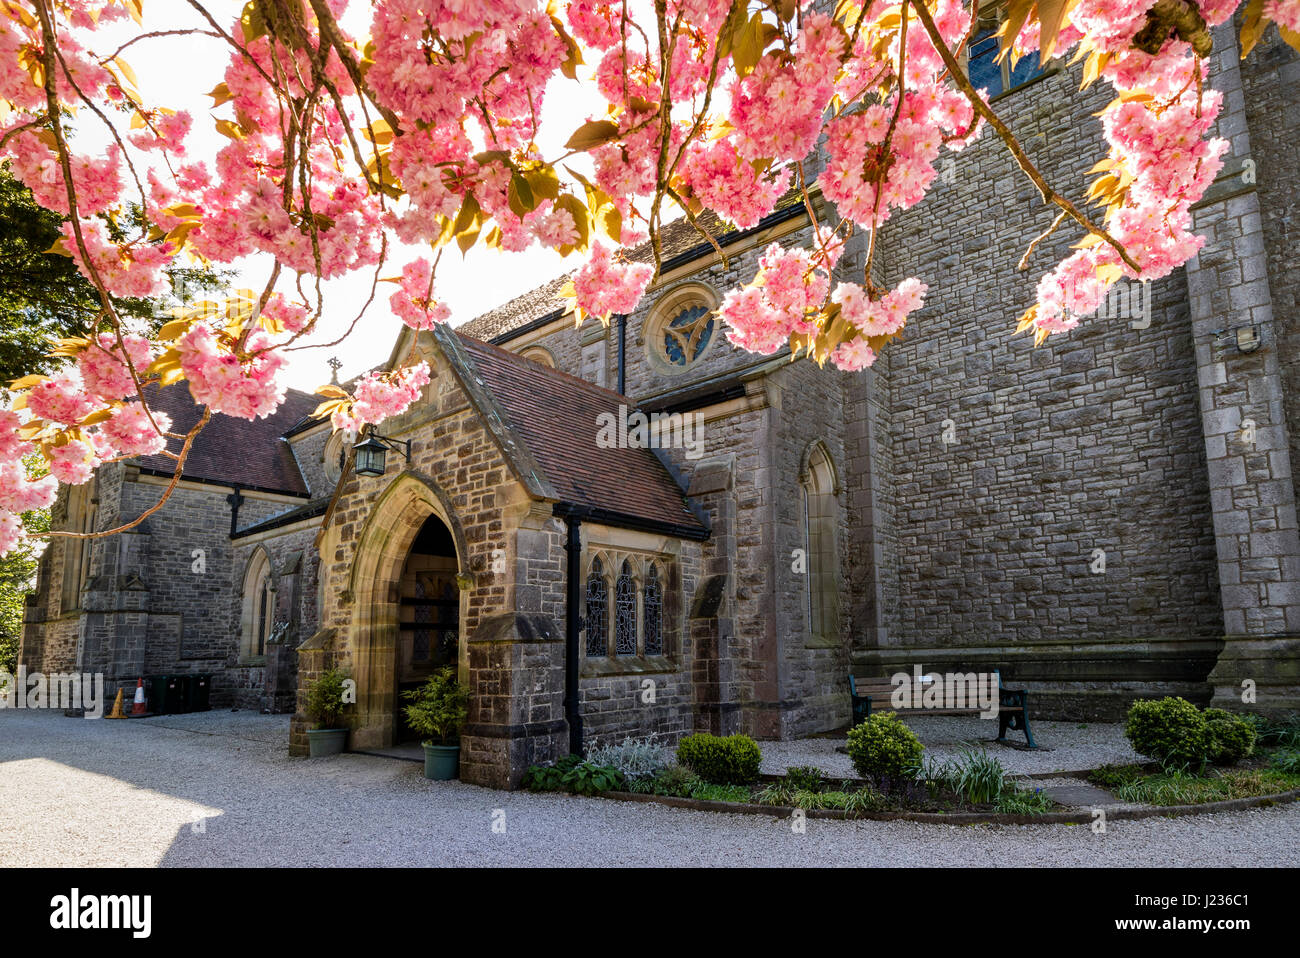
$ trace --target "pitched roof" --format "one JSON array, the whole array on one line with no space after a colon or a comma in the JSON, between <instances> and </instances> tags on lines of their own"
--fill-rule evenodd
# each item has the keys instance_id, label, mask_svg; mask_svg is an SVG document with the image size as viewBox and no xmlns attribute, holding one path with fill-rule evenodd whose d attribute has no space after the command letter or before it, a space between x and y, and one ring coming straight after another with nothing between
<instances>
[{"instance_id":1,"label":"pitched roof","mask_svg":"<svg viewBox=\"0 0 1300 958\"><path fill-rule=\"evenodd\" d=\"M308 490L287 442L282 437L311 413L320 403L321 397L289 389L280 407L267 418L250 420L215 413L197 436L184 465L183 478L306 497ZM166 413L173 420L172 432L187 433L201 417L202 408L194 402L187 386L183 382L163 388L148 387L146 397L150 407ZM159 454L138 459L141 469L171 475L175 469L175 461ZM181 440L169 440L168 449L178 453L182 446Z\"/></svg>"},{"instance_id":2,"label":"pitched roof","mask_svg":"<svg viewBox=\"0 0 1300 958\"><path fill-rule=\"evenodd\" d=\"M597 445L601 414L611 414L619 422L620 406L632 406L626 397L562 372L530 362L513 353L446 328L445 335L454 338L472 369L466 370L488 394L509 431L541 474L539 478L562 503L672 528L687 536L702 538L708 535L707 527L689 506L682 488L653 449L601 448ZM454 365L459 358L447 350Z\"/></svg>"},{"instance_id":3,"label":"pitched roof","mask_svg":"<svg viewBox=\"0 0 1300 958\"><path fill-rule=\"evenodd\" d=\"M568 272L461 325L457 331L489 342L554 312L567 309L566 302L559 297L559 292L574 273ZM791 190L779 200L773 212L751 229L740 230L726 224L710 209L696 217L697 223L724 247L798 214L802 207L802 199L797 191ZM673 269L675 259L686 262L710 252L713 248L684 217L665 224L659 231L663 266ZM654 263L653 245L647 241L627 251L628 260Z\"/></svg>"}]
</instances>

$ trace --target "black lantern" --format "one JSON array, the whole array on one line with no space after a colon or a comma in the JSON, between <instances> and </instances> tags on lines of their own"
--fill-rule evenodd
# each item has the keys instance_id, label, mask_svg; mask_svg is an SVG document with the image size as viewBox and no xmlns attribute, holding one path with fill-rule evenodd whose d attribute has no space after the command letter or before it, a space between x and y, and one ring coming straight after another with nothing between
<instances>
[{"instance_id":1,"label":"black lantern","mask_svg":"<svg viewBox=\"0 0 1300 958\"><path fill-rule=\"evenodd\" d=\"M382 477L386 470L386 452L390 449L402 451L408 463L410 458L410 442L394 440L371 433L363 441L354 445L354 470L359 476Z\"/></svg>"}]
</instances>

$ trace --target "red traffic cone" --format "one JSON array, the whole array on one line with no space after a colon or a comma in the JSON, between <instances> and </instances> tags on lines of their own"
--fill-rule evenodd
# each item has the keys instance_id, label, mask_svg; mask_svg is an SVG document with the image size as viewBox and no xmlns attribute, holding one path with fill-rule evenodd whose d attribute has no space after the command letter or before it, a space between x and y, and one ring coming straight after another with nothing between
<instances>
[{"instance_id":1,"label":"red traffic cone","mask_svg":"<svg viewBox=\"0 0 1300 958\"><path fill-rule=\"evenodd\" d=\"M142 678L138 678L138 682L134 697L132 712L132 716L142 716L147 714L146 704Z\"/></svg>"}]
</instances>

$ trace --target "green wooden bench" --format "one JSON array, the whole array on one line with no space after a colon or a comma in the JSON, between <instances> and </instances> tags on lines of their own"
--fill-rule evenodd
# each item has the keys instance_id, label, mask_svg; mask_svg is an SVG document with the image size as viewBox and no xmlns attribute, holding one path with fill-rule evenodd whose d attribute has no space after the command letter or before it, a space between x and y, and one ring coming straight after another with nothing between
<instances>
[{"instance_id":1,"label":"green wooden bench","mask_svg":"<svg viewBox=\"0 0 1300 958\"><path fill-rule=\"evenodd\" d=\"M876 712L894 712L901 715L909 713L939 715L980 714L978 703L967 707L943 708L914 707L909 704L901 708L895 708L892 701L895 686L890 677L858 677L850 673L848 678L852 704L853 724L856 726ZM1032 735L1028 717L1027 689L1007 689L1003 684L1001 670L995 669L992 673L997 675L999 699L999 733L996 742L1007 744L1006 735L1009 730L1021 731L1025 734L1029 748L1038 748Z\"/></svg>"}]
</instances>

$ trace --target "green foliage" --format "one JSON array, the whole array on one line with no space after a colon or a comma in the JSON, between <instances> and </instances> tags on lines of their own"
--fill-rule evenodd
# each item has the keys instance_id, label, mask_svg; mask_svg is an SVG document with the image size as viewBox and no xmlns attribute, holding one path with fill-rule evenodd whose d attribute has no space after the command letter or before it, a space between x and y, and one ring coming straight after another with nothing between
<instances>
[{"instance_id":1,"label":"green foliage","mask_svg":"<svg viewBox=\"0 0 1300 958\"><path fill-rule=\"evenodd\" d=\"M402 697L410 703L402 709L410 727L423 736L430 745L435 740L444 746L457 736L468 715L469 691L456 682L456 667L449 666L436 672L419 688L402 693Z\"/></svg>"},{"instance_id":2,"label":"green foliage","mask_svg":"<svg viewBox=\"0 0 1300 958\"><path fill-rule=\"evenodd\" d=\"M825 786L823 773L820 769L810 766L795 766L787 769L785 776L786 781L793 789L814 792L821 792Z\"/></svg>"},{"instance_id":3,"label":"green foliage","mask_svg":"<svg viewBox=\"0 0 1300 958\"><path fill-rule=\"evenodd\" d=\"M744 803L749 803L755 801L750 786L719 784L697 781L690 791L689 795L692 799Z\"/></svg>"},{"instance_id":4,"label":"green foliage","mask_svg":"<svg viewBox=\"0 0 1300 958\"><path fill-rule=\"evenodd\" d=\"M1300 751L1291 749L1278 750L1271 758L1271 767L1285 774L1300 776Z\"/></svg>"},{"instance_id":5,"label":"green foliage","mask_svg":"<svg viewBox=\"0 0 1300 958\"><path fill-rule=\"evenodd\" d=\"M1052 810L1056 805L1040 788L1032 791L1025 789L1007 788L998 796L996 803L997 812L1005 814L1028 815L1038 815Z\"/></svg>"},{"instance_id":6,"label":"green foliage","mask_svg":"<svg viewBox=\"0 0 1300 958\"><path fill-rule=\"evenodd\" d=\"M1274 767L1261 769L1230 769L1213 771L1208 774L1196 774L1183 769L1172 769L1143 777L1117 790L1116 794L1122 801L1159 806L1189 805L1276 794L1300 788L1300 772Z\"/></svg>"},{"instance_id":7,"label":"green foliage","mask_svg":"<svg viewBox=\"0 0 1300 958\"><path fill-rule=\"evenodd\" d=\"M700 781L690 769L681 765L673 765L664 769L654 777L654 793L666 796L687 797Z\"/></svg>"},{"instance_id":8,"label":"green foliage","mask_svg":"<svg viewBox=\"0 0 1300 958\"><path fill-rule=\"evenodd\" d=\"M888 800L873 789L863 788L849 793L844 807L846 812L857 813L873 812L886 810L888 806Z\"/></svg>"},{"instance_id":9,"label":"green foliage","mask_svg":"<svg viewBox=\"0 0 1300 958\"><path fill-rule=\"evenodd\" d=\"M707 782L715 784L747 785L758 781L761 758L761 753L756 743L746 735L734 735L723 737L702 733L685 737L679 743L677 751L678 763L689 768L700 778Z\"/></svg>"},{"instance_id":10,"label":"green foliage","mask_svg":"<svg viewBox=\"0 0 1300 958\"><path fill-rule=\"evenodd\" d=\"M1253 724L1243 718L1232 714L1223 709L1207 709L1202 713L1210 740L1209 753L1209 760L1218 765L1231 765L1253 754L1256 737L1256 732Z\"/></svg>"},{"instance_id":11,"label":"green foliage","mask_svg":"<svg viewBox=\"0 0 1300 958\"><path fill-rule=\"evenodd\" d=\"M34 590L37 570L44 543L38 539L24 539L9 553L0 557L0 669L12 674L16 671L26 596ZM50 527L50 514L48 508L24 513L21 518L28 533L37 534L48 531ZM48 471L45 461L36 453L23 458L28 478L37 479Z\"/></svg>"},{"instance_id":12,"label":"green foliage","mask_svg":"<svg viewBox=\"0 0 1300 958\"><path fill-rule=\"evenodd\" d=\"M1155 701L1135 701L1128 712L1125 733L1135 751L1156 760L1169 769L1183 766L1193 769L1200 769L1211 755L1212 740L1203 715L1193 704L1179 697L1169 697Z\"/></svg>"},{"instance_id":13,"label":"green foliage","mask_svg":"<svg viewBox=\"0 0 1300 958\"><path fill-rule=\"evenodd\" d=\"M316 729L330 729L339 728L344 707L347 675L337 668L330 668L308 685L306 708L307 713L316 723Z\"/></svg>"},{"instance_id":14,"label":"green foliage","mask_svg":"<svg viewBox=\"0 0 1300 958\"><path fill-rule=\"evenodd\" d=\"M590 796L603 792L622 790L626 784L624 776L615 768L593 764L575 755L568 755L549 765L534 765L527 770L522 781L523 787L533 792L563 791L575 794Z\"/></svg>"},{"instance_id":15,"label":"green foliage","mask_svg":"<svg viewBox=\"0 0 1300 958\"><path fill-rule=\"evenodd\" d=\"M631 782L650 779L670 765L671 753L667 747L656 744L651 738L639 739L628 737L622 743L595 747L587 749L586 759L592 763L616 768Z\"/></svg>"},{"instance_id":16,"label":"green foliage","mask_svg":"<svg viewBox=\"0 0 1300 958\"><path fill-rule=\"evenodd\" d=\"M847 738L847 750L859 774L865 777L901 777L914 776L920 765L924 747L914 733L892 713L877 713L849 731Z\"/></svg>"},{"instance_id":17,"label":"green foliage","mask_svg":"<svg viewBox=\"0 0 1300 958\"><path fill-rule=\"evenodd\" d=\"M68 256L47 252L61 237L62 216L37 204L30 191L10 174L7 166L0 168L0 260L5 265L0 271L0 385L27 374L51 372L57 362L46 355L52 338L87 336L95 329L102 308L97 292ZM225 288L229 274L211 269L168 269L173 287L182 293L160 304L146 299L113 299L121 317L150 320L153 327L161 326L162 309ZM109 223L110 234L122 231Z\"/></svg>"},{"instance_id":18,"label":"green foliage","mask_svg":"<svg viewBox=\"0 0 1300 958\"><path fill-rule=\"evenodd\" d=\"M1300 748L1300 717L1294 716L1279 720L1270 718L1257 714L1251 714L1245 718L1255 729L1257 734L1256 743L1261 746L1279 746L1289 748Z\"/></svg>"},{"instance_id":19,"label":"green foliage","mask_svg":"<svg viewBox=\"0 0 1300 958\"><path fill-rule=\"evenodd\" d=\"M796 790L786 781L782 781L769 784L756 793L755 800L758 804L780 806L789 806L793 804L793 798Z\"/></svg>"},{"instance_id":20,"label":"green foliage","mask_svg":"<svg viewBox=\"0 0 1300 958\"><path fill-rule=\"evenodd\" d=\"M997 801L1007 787L1005 770L997 759L990 756L982 750L976 752L970 749L964 749L945 775L948 786L972 804L985 804Z\"/></svg>"},{"instance_id":21,"label":"green foliage","mask_svg":"<svg viewBox=\"0 0 1300 958\"><path fill-rule=\"evenodd\" d=\"M1143 774L1140 766L1131 764L1123 765L1106 764L1092 771L1088 776L1088 780L1093 784L1101 788L1113 791L1136 782Z\"/></svg>"}]
</instances>

